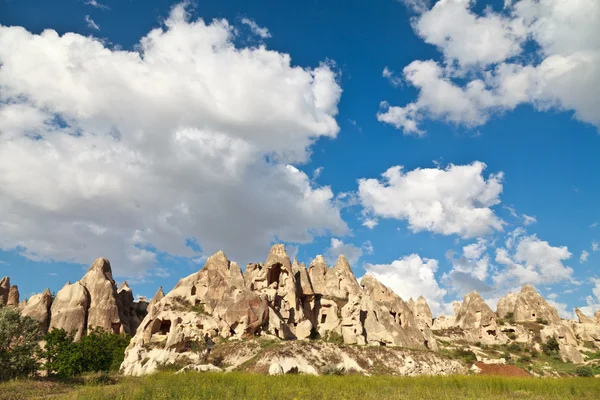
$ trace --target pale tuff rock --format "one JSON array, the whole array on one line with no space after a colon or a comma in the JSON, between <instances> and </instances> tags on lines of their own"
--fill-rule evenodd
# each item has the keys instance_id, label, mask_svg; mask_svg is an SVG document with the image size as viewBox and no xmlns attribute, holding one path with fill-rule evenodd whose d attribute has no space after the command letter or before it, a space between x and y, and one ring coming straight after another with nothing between
<instances>
[{"instance_id":1,"label":"pale tuff rock","mask_svg":"<svg viewBox=\"0 0 600 400\"><path fill-rule=\"evenodd\" d=\"M505 318L508 313L513 313L514 311L516 302L519 295L511 292L505 296L500 299L497 304L497 313L500 318Z\"/></svg>"},{"instance_id":2,"label":"pale tuff rock","mask_svg":"<svg viewBox=\"0 0 600 400\"><path fill-rule=\"evenodd\" d=\"M578 308L574 308L574 311L578 318L579 323L582 324L594 324L597 322L593 319L588 317Z\"/></svg>"},{"instance_id":3,"label":"pale tuff rock","mask_svg":"<svg viewBox=\"0 0 600 400\"><path fill-rule=\"evenodd\" d=\"M223 370L222 369L211 364L201 364L199 365L188 365L184 367L175 373L176 374L184 373L189 372L223 372Z\"/></svg>"},{"instance_id":4,"label":"pale tuff rock","mask_svg":"<svg viewBox=\"0 0 600 400\"><path fill-rule=\"evenodd\" d=\"M269 367L268 374L272 376L275 375L280 375L285 374L281 365L277 363L272 363Z\"/></svg>"},{"instance_id":5,"label":"pale tuff rock","mask_svg":"<svg viewBox=\"0 0 600 400\"><path fill-rule=\"evenodd\" d=\"M50 321L50 309L52 302L52 295L47 288L44 292L34 295L20 305L22 315L32 318L39 323L40 330L42 333L46 333L48 329Z\"/></svg>"},{"instance_id":6,"label":"pale tuff rock","mask_svg":"<svg viewBox=\"0 0 600 400\"><path fill-rule=\"evenodd\" d=\"M326 275L328 271L327 265L322 255L318 255L311 263L308 270L308 274L314 291L316 293L322 294L326 294L327 290L326 285Z\"/></svg>"},{"instance_id":7,"label":"pale tuff rock","mask_svg":"<svg viewBox=\"0 0 600 400\"><path fill-rule=\"evenodd\" d=\"M117 292L117 287L112 275L112 270L109 261L104 258L98 258L92 264L82 279L73 284L68 283L57 294L51 306L49 329L63 329L75 335L77 341L86 330L100 328L108 332L133 334L131 310L134 306L132 291L125 282L121 289L121 293Z\"/></svg>"},{"instance_id":8,"label":"pale tuff rock","mask_svg":"<svg viewBox=\"0 0 600 400\"><path fill-rule=\"evenodd\" d=\"M594 318L596 322L596 323L600 324L600 310L599 310L594 313Z\"/></svg>"},{"instance_id":9,"label":"pale tuff rock","mask_svg":"<svg viewBox=\"0 0 600 400\"><path fill-rule=\"evenodd\" d=\"M581 363L583 362L583 358L577 349L578 342L575 334L567 322L560 322L560 323L544 327L540 333L543 342L545 342L551 337L555 337L559 344L559 350L561 358L564 362Z\"/></svg>"},{"instance_id":10,"label":"pale tuff rock","mask_svg":"<svg viewBox=\"0 0 600 400\"><path fill-rule=\"evenodd\" d=\"M419 348L424 347L437 351L437 343L428 326L419 327L414 315L406 303L390 289L370 275L366 275L361 280L361 285L363 289L362 308L364 325L366 333L366 341L370 344L379 343L387 345L407 346Z\"/></svg>"},{"instance_id":11,"label":"pale tuff rock","mask_svg":"<svg viewBox=\"0 0 600 400\"><path fill-rule=\"evenodd\" d=\"M433 320L432 313L425 298L423 296L419 296L415 305L414 312L415 317L420 326L424 325L430 328L433 326Z\"/></svg>"},{"instance_id":12,"label":"pale tuff rock","mask_svg":"<svg viewBox=\"0 0 600 400\"><path fill-rule=\"evenodd\" d=\"M9 306L17 307L19 304L19 295L18 286L14 285L10 287L7 299L6 305Z\"/></svg>"},{"instance_id":13,"label":"pale tuff rock","mask_svg":"<svg viewBox=\"0 0 600 400\"><path fill-rule=\"evenodd\" d=\"M498 312L501 317L505 317L508 312L513 312L514 321L519 322L535 321L539 319L548 321L551 324L559 324L561 320L555 308L553 307L540 295L536 291L531 285L524 285L520 293L516 294L512 293L501 299L498 303Z\"/></svg>"},{"instance_id":14,"label":"pale tuff rock","mask_svg":"<svg viewBox=\"0 0 600 400\"><path fill-rule=\"evenodd\" d=\"M161 301L165 296L162 286L159 286L159 287L156 292L152 299L148 305L149 310L153 305L154 305Z\"/></svg>"},{"instance_id":15,"label":"pale tuff rock","mask_svg":"<svg viewBox=\"0 0 600 400\"><path fill-rule=\"evenodd\" d=\"M497 316L485 302L476 290L465 296L460 309L457 314L455 325L465 330L476 329L489 326L495 323Z\"/></svg>"},{"instance_id":16,"label":"pale tuff rock","mask_svg":"<svg viewBox=\"0 0 600 400\"><path fill-rule=\"evenodd\" d=\"M124 333L135 333L136 329L140 322L135 312L136 304L134 300L133 293L127 282L125 280L117 292L118 298L118 302L120 302L119 313L119 318L123 326Z\"/></svg>"},{"instance_id":17,"label":"pale tuff rock","mask_svg":"<svg viewBox=\"0 0 600 400\"><path fill-rule=\"evenodd\" d=\"M122 370L126 374L141 374L151 372L158 364L148 361L141 365L141 361L150 357L172 360L174 356L168 356L163 353L189 354L190 343L211 340L216 337L240 339L258 335L283 339L306 339L315 335L327 338L337 335L346 343L365 345L405 346L437 350L437 343L430 330L431 321L420 326L411 311L401 298L372 277L366 277L360 286L344 256L340 257L334 267L328 268L323 258L317 256L308 270L296 261L291 263L283 245L273 245L265 264L249 264L243 275L238 265L228 260L222 251L209 258L201 270L179 281L176 287L161 300L153 300L148 308L148 314L141 323L127 350ZM426 304L421 304L423 315L431 314Z\"/></svg>"},{"instance_id":18,"label":"pale tuff rock","mask_svg":"<svg viewBox=\"0 0 600 400\"><path fill-rule=\"evenodd\" d=\"M67 283L57 294L51 306L51 318L49 330L55 329L61 329L74 334L76 340L80 339L87 325L87 312L89 305L89 293L85 287L78 281L73 284Z\"/></svg>"},{"instance_id":19,"label":"pale tuff rock","mask_svg":"<svg viewBox=\"0 0 600 400\"><path fill-rule=\"evenodd\" d=\"M306 298L310 298L314 295L314 291L309 277L308 272L304 263L300 264L298 262L295 258L292 267L296 283L297 292L301 297Z\"/></svg>"},{"instance_id":20,"label":"pale tuff rock","mask_svg":"<svg viewBox=\"0 0 600 400\"><path fill-rule=\"evenodd\" d=\"M455 318L454 316L450 316L440 315L434 319L432 329L433 331L442 330L448 329L453 327L455 324Z\"/></svg>"},{"instance_id":21,"label":"pale tuff rock","mask_svg":"<svg viewBox=\"0 0 600 400\"><path fill-rule=\"evenodd\" d=\"M3 277L0 281L0 306L5 305L7 304L8 300L9 293L11 285L10 284L10 278L8 277Z\"/></svg>"},{"instance_id":22,"label":"pale tuff rock","mask_svg":"<svg viewBox=\"0 0 600 400\"><path fill-rule=\"evenodd\" d=\"M479 342L487 344L507 343L508 338L501 330L497 322L497 316L485 302L476 290L465 296L455 321L455 326L460 327L464 332L465 339L469 342Z\"/></svg>"},{"instance_id":23,"label":"pale tuff rock","mask_svg":"<svg viewBox=\"0 0 600 400\"><path fill-rule=\"evenodd\" d=\"M119 301L116 284L112 277L112 271L109 261L103 258L97 258L89 269L80 282L87 290L89 294L90 302L87 318L87 324L88 328L101 328L107 332L120 333L129 333L129 328L120 317L122 307Z\"/></svg>"},{"instance_id":24,"label":"pale tuff rock","mask_svg":"<svg viewBox=\"0 0 600 400\"><path fill-rule=\"evenodd\" d=\"M453 301L452 304L453 310L455 314L455 318L458 314L458 312L459 312L462 305L462 303L457 301Z\"/></svg>"},{"instance_id":25,"label":"pale tuff rock","mask_svg":"<svg viewBox=\"0 0 600 400\"><path fill-rule=\"evenodd\" d=\"M361 288L356 279L345 256L340 255L337 260L336 264L333 268L328 270L326 276L326 292L324 294L333 297L342 298L346 298L352 295L360 294Z\"/></svg>"}]
</instances>

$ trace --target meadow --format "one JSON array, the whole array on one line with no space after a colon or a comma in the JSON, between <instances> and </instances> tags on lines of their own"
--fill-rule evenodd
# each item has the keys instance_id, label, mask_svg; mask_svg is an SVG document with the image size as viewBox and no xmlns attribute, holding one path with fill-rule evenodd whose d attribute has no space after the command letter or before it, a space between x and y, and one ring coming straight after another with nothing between
<instances>
[{"instance_id":1,"label":"meadow","mask_svg":"<svg viewBox=\"0 0 600 400\"><path fill-rule=\"evenodd\" d=\"M409 399L413 400L430 399L532 399L584 399L597 400L600 396L600 379L590 378L516 378L490 376L404 377L379 376L371 377L347 375L343 376L316 376L298 375L268 376L245 373L197 373L175 374L171 372L162 372L140 378L116 376L105 379L96 378L71 382L25 380L0 383L0 400L40 399L53 399L111 400L120 399L255 399L339 399L358 400Z\"/></svg>"}]
</instances>

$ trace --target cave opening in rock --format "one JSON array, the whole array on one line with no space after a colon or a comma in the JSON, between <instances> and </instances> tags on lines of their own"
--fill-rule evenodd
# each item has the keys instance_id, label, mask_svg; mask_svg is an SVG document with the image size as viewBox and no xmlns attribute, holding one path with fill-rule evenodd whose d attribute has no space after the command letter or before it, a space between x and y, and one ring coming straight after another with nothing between
<instances>
[{"instance_id":1,"label":"cave opening in rock","mask_svg":"<svg viewBox=\"0 0 600 400\"><path fill-rule=\"evenodd\" d=\"M279 283L280 276L282 272L282 265L283 264L277 263L270 267L267 273L267 286L269 286L273 283L277 283L278 287Z\"/></svg>"},{"instance_id":2,"label":"cave opening in rock","mask_svg":"<svg viewBox=\"0 0 600 400\"><path fill-rule=\"evenodd\" d=\"M169 320L164 320L162 321L161 322L160 328L159 330L160 334L165 335L166 335L169 333L171 326L171 321Z\"/></svg>"},{"instance_id":3,"label":"cave opening in rock","mask_svg":"<svg viewBox=\"0 0 600 400\"><path fill-rule=\"evenodd\" d=\"M191 290L191 294L192 296L196 295L196 289L195 285L193 286L192 286Z\"/></svg>"},{"instance_id":4,"label":"cave opening in rock","mask_svg":"<svg viewBox=\"0 0 600 400\"><path fill-rule=\"evenodd\" d=\"M321 324L325 324L326 323L326 319L327 315L326 314L322 314L321 319Z\"/></svg>"},{"instance_id":5,"label":"cave opening in rock","mask_svg":"<svg viewBox=\"0 0 600 400\"><path fill-rule=\"evenodd\" d=\"M111 325L112 331L114 334L118 334L120 333L120 329L121 327L120 323L112 323Z\"/></svg>"}]
</instances>

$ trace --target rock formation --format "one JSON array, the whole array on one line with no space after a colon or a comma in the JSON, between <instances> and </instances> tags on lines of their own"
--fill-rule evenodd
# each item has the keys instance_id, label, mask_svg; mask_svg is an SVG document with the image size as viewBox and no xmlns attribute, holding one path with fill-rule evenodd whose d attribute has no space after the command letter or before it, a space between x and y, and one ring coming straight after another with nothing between
<instances>
[{"instance_id":1,"label":"rock formation","mask_svg":"<svg viewBox=\"0 0 600 400\"><path fill-rule=\"evenodd\" d=\"M430 329L433 325L433 320L432 313L426 300L423 296L419 296L415 304L414 311L415 317L417 321L420 325L429 327Z\"/></svg>"},{"instance_id":2,"label":"rock formation","mask_svg":"<svg viewBox=\"0 0 600 400\"><path fill-rule=\"evenodd\" d=\"M76 340L80 339L87 327L87 320L89 304L89 293L85 287L79 282L72 284L69 281L57 294L51 306L51 320L49 330L55 329L61 329L74 334Z\"/></svg>"},{"instance_id":3,"label":"rock formation","mask_svg":"<svg viewBox=\"0 0 600 400\"><path fill-rule=\"evenodd\" d=\"M485 302L476 290L465 296L460 308L456 316L455 325L463 330L468 341L489 344L505 343L509 340L500 329L497 322L497 316Z\"/></svg>"},{"instance_id":4,"label":"rock formation","mask_svg":"<svg viewBox=\"0 0 600 400\"><path fill-rule=\"evenodd\" d=\"M32 318L39 323L40 330L42 333L46 333L48 329L50 321L50 310L52 302L52 295L47 288L44 292L34 295L29 299L22 303L21 310L22 315Z\"/></svg>"},{"instance_id":5,"label":"rock formation","mask_svg":"<svg viewBox=\"0 0 600 400\"><path fill-rule=\"evenodd\" d=\"M593 319L588 317L578 308L574 308L574 311L578 318L579 323L582 324L594 324L597 322Z\"/></svg>"},{"instance_id":6,"label":"rock formation","mask_svg":"<svg viewBox=\"0 0 600 400\"><path fill-rule=\"evenodd\" d=\"M19 291L17 286L15 285L14 285L10 287L7 299L6 305L16 307L19 305Z\"/></svg>"},{"instance_id":7,"label":"rock formation","mask_svg":"<svg viewBox=\"0 0 600 400\"><path fill-rule=\"evenodd\" d=\"M7 305L10 288L10 278L8 277L3 277L0 281L0 306L5 305Z\"/></svg>"},{"instance_id":8,"label":"rock formation","mask_svg":"<svg viewBox=\"0 0 600 400\"><path fill-rule=\"evenodd\" d=\"M195 343L208 344L218 337L238 339L260 335L289 340L306 339L313 337L341 340L349 344L408 347L437 350L437 343L430 329L432 324L431 313L424 298L418 302L423 315L421 323L417 322L413 313L401 298L371 276L365 276L359 285L345 256L339 257L334 267L329 268L321 256L316 257L308 269L297 261L291 262L283 245L273 245L265 263L249 264L243 274L237 263L229 261L222 251L211 256L201 270L180 280L173 290L163 297L158 292L148 308L148 314L141 323L126 352L121 371L127 374L138 375L150 372L162 362L173 362L183 359L199 363L198 355L191 351Z\"/></svg>"},{"instance_id":9,"label":"rock formation","mask_svg":"<svg viewBox=\"0 0 600 400\"><path fill-rule=\"evenodd\" d=\"M555 308L553 307L540 295L536 291L531 285L526 285L522 287L521 292L517 294L511 293L498 301L498 316L505 317L508 312L512 312L514 321L519 322L523 322L541 320L553 324L560 323L561 320Z\"/></svg>"}]
</instances>

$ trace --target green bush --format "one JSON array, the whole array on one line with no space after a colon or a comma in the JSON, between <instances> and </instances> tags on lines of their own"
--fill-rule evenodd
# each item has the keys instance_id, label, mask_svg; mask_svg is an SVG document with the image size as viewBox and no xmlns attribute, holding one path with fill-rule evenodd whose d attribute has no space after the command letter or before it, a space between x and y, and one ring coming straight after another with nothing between
<instances>
[{"instance_id":1,"label":"green bush","mask_svg":"<svg viewBox=\"0 0 600 400\"><path fill-rule=\"evenodd\" d=\"M129 338L123 335L112 334L99 329L90 330L87 335L83 336L79 342L75 342L72 334L69 334L62 329L55 329L48 333L44 338L46 345L40 356L46 360L45 367L49 375L54 375L62 377L69 377L88 372L105 372L118 370L124 358L124 351L129 342Z\"/></svg>"},{"instance_id":2,"label":"green bush","mask_svg":"<svg viewBox=\"0 0 600 400\"><path fill-rule=\"evenodd\" d=\"M513 322L514 324L514 313L512 312L508 312L505 316L505 320L512 324Z\"/></svg>"},{"instance_id":3,"label":"green bush","mask_svg":"<svg viewBox=\"0 0 600 400\"><path fill-rule=\"evenodd\" d=\"M536 320L536 322L540 324L547 325L549 324L548 320L544 319L540 317L537 317Z\"/></svg>"},{"instance_id":4,"label":"green bush","mask_svg":"<svg viewBox=\"0 0 600 400\"><path fill-rule=\"evenodd\" d=\"M543 353L549 356L555 357L559 355L559 344L556 338L554 337L550 337L546 342L541 345L541 346Z\"/></svg>"},{"instance_id":5,"label":"green bush","mask_svg":"<svg viewBox=\"0 0 600 400\"><path fill-rule=\"evenodd\" d=\"M577 376L584 377L592 377L594 376L594 372L591 366L581 366L577 368L576 368L575 372Z\"/></svg>"},{"instance_id":6,"label":"green bush","mask_svg":"<svg viewBox=\"0 0 600 400\"><path fill-rule=\"evenodd\" d=\"M467 364L472 364L476 362L477 361L477 357L475 353L473 351L464 349L456 349L454 352L454 356L461 359Z\"/></svg>"},{"instance_id":7,"label":"green bush","mask_svg":"<svg viewBox=\"0 0 600 400\"><path fill-rule=\"evenodd\" d=\"M40 337L39 327L37 322L31 318L22 316L17 309L10 307L2 307L0 310L0 381L12 379L20 377L26 377L34 375L38 368L38 363L35 355L38 348L38 341Z\"/></svg>"}]
</instances>

